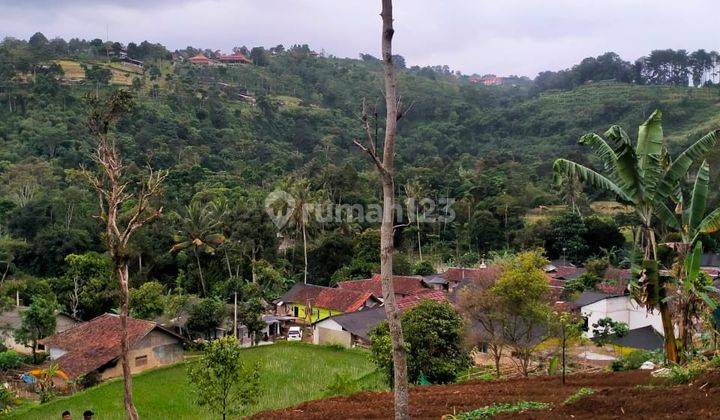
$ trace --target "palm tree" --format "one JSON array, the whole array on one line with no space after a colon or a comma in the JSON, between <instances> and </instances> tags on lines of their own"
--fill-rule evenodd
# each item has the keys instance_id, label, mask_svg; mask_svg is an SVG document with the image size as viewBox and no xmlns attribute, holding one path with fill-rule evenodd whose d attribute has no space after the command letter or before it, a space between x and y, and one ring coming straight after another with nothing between
<instances>
[{"instance_id":1,"label":"palm tree","mask_svg":"<svg viewBox=\"0 0 720 420\"><path fill-rule=\"evenodd\" d=\"M711 132L694 143L675 159L671 161L664 143L660 111L656 110L639 128L635 148L627 133L617 125L611 127L604 134L608 141L593 133L581 137L580 143L590 146L602 162L605 176L583 165L564 159L555 160L554 167L556 175L575 177L589 185L615 194L619 202L631 206L641 221L636 237L636 244L643 252L642 268L633 271L637 280L631 286L636 300L651 310L657 307L662 317L665 340L666 357L673 362L677 362L677 351L671 315L666 299L667 295L666 284L660 281L657 257L657 242L653 223L655 219L668 226L675 218L664 202L675 192L679 181L687 174L688 170L718 142L718 131Z\"/></svg>"},{"instance_id":2,"label":"palm tree","mask_svg":"<svg viewBox=\"0 0 720 420\"><path fill-rule=\"evenodd\" d=\"M207 294L206 286L202 271L200 257L200 253L214 254L216 246L221 244L225 241L225 237L222 233L218 233L221 226L222 215L218 207L214 202L210 202L203 204L198 201L192 201L185 209L184 214L174 213L176 217L180 220L181 227L174 239L175 245L171 248L170 252L175 253L185 249L192 248L198 268L198 272L201 284L203 295Z\"/></svg>"},{"instance_id":3,"label":"palm tree","mask_svg":"<svg viewBox=\"0 0 720 420\"><path fill-rule=\"evenodd\" d=\"M303 241L304 271L304 283L307 283L308 271L307 243L308 239L308 229L312 221L311 214L314 210L312 203L319 196L319 192L312 191L308 180L304 178L294 180L288 179L281 185L281 189L288 192L293 200L284 200L280 201L275 204L276 210L283 214L289 215L288 222L285 227L293 227L301 233Z\"/></svg>"}]
</instances>

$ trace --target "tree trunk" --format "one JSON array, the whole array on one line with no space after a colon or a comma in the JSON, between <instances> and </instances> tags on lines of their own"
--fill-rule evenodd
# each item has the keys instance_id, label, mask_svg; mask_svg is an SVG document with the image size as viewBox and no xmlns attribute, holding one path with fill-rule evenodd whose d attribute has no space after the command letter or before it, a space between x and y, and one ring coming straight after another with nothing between
<instances>
[{"instance_id":1,"label":"tree trunk","mask_svg":"<svg viewBox=\"0 0 720 420\"><path fill-rule=\"evenodd\" d=\"M129 356L130 350L127 329L127 321L129 309L129 287L128 283L129 279L128 264L127 260L116 261L116 273L118 277L120 288L120 312L121 334L121 355L124 386L124 402L126 417L131 420L135 420L139 418L138 414L132 400L132 380Z\"/></svg>"},{"instance_id":2,"label":"tree trunk","mask_svg":"<svg viewBox=\"0 0 720 420\"><path fill-rule=\"evenodd\" d=\"M307 250L307 243L306 226L304 222L302 222L303 245L304 261L304 284L307 284L308 267Z\"/></svg>"},{"instance_id":3,"label":"tree trunk","mask_svg":"<svg viewBox=\"0 0 720 420\"><path fill-rule=\"evenodd\" d=\"M659 288L660 293L658 306L663 325L665 353L668 361L674 363L678 363L678 355L673 323L668 302L665 301L667 289L667 285L662 281ZM645 227L649 247L652 255L646 252L646 258L652 258L656 261L658 260L657 243L654 231L650 225L648 217Z\"/></svg>"},{"instance_id":4,"label":"tree trunk","mask_svg":"<svg viewBox=\"0 0 720 420\"><path fill-rule=\"evenodd\" d=\"M417 238L418 244L419 258L422 263L423 259L421 244L421 237L420 228L419 215L419 211L416 203L416 218Z\"/></svg>"},{"instance_id":5,"label":"tree trunk","mask_svg":"<svg viewBox=\"0 0 720 420\"><path fill-rule=\"evenodd\" d=\"M394 174L395 140L397 128L398 112L394 68L392 57L392 39L394 34L393 23L392 0L382 0L382 54L384 65L385 93L386 109L386 123L383 156L382 184L383 188L383 211L381 227L381 281L386 315L388 320L391 340L394 371L394 391L395 419L409 419L409 399L406 352L399 311L396 305L392 277L393 272L394 208L395 197Z\"/></svg>"},{"instance_id":6,"label":"tree trunk","mask_svg":"<svg viewBox=\"0 0 720 420\"><path fill-rule=\"evenodd\" d=\"M202 291L203 291L203 297L207 296L205 283L201 267L201 264L199 256L199 251L197 247L195 247L194 252L196 258L196 262L198 266L198 271L200 279Z\"/></svg>"}]
</instances>

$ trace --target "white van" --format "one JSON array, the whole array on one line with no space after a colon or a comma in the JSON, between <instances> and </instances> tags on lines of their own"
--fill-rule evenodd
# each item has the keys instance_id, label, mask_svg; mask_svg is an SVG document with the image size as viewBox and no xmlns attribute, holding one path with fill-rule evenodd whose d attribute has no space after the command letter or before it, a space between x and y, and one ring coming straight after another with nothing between
<instances>
[{"instance_id":1,"label":"white van","mask_svg":"<svg viewBox=\"0 0 720 420\"><path fill-rule=\"evenodd\" d=\"M302 333L302 328L298 326L292 326L291 328L290 326L287 336L287 340L290 341L301 341L302 339L303 331Z\"/></svg>"}]
</instances>

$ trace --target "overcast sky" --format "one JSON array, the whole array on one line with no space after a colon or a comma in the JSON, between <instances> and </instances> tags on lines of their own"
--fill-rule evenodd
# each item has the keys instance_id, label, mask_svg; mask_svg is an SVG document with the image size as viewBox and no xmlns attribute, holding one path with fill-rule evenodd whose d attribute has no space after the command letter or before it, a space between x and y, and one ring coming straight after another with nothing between
<instances>
[{"instance_id":1,"label":"overcast sky","mask_svg":"<svg viewBox=\"0 0 720 420\"><path fill-rule=\"evenodd\" d=\"M538 71L565 69L585 57L613 50L630 61L656 48L720 49L720 41L717 20L720 15L720 0L395 0L395 52L404 56L409 65L446 64L465 73L535 76ZM233 46L249 46L306 43L316 50L343 57L357 57L361 51L379 56L380 0L374 0L76 0L0 0L0 35L27 39L37 30L49 37L106 38L106 26L111 40L124 42L148 40L162 43L171 50L191 46L229 51Z\"/></svg>"}]
</instances>

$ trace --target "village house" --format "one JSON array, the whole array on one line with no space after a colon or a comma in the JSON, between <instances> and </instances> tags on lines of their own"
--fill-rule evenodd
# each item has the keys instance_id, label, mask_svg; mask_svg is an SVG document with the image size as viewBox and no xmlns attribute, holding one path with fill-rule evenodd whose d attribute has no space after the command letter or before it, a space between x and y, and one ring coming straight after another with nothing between
<instances>
[{"instance_id":1,"label":"village house","mask_svg":"<svg viewBox=\"0 0 720 420\"><path fill-rule=\"evenodd\" d=\"M468 79L469 82L475 84L481 84L485 86L501 86L504 82L504 78L490 74L481 77L476 75L470 76Z\"/></svg>"},{"instance_id":2,"label":"village house","mask_svg":"<svg viewBox=\"0 0 720 420\"><path fill-rule=\"evenodd\" d=\"M382 286L382 276L379 274L374 274L370 279L342 281L337 283L337 288L346 290L350 290L372 294L382 301L383 297ZM407 276L393 275L393 286L396 299L411 295L428 289L422 276Z\"/></svg>"},{"instance_id":3,"label":"village house","mask_svg":"<svg viewBox=\"0 0 720 420\"><path fill-rule=\"evenodd\" d=\"M104 314L89 321L55 334L40 341L48 353L50 360L57 363L60 369L67 374L70 379L75 379L81 376L91 376L98 381L122 376L120 337L120 318L113 314ZM128 318L127 328L130 345L130 366L133 374L152 368L168 365L181 361L184 357L183 338L151 321Z\"/></svg>"},{"instance_id":4,"label":"village house","mask_svg":"<svg viewBox=\"0 0 720 420\"><path fill-rule=\"evenodd\" d=\"M372 293L339 288L334 288L298 283L275 302L277 316L293 316L300 322L310 324L334 315L371 309L381 304L381 300Z\"/></svg>"},{"instance_id":5,"label":"village house","mask_svg":"<svg viewBox=\"0 0 720 420\"><path fill-rule=\"evenodd\" d=\"M662 335L663 329L662 320L659 311L648 311L633 300L629 294L623 293L610 293L603 291L592 290L583 292L578 298L573 301L573 307L586 319L583 335L589 338L593 337L592 325L604 318L609 318L617 322L622 322L626 324L631 331L637 329L649 326Z\"/></svg>"},{"instance_id":6,"label":"village house","mask_svg":"<svg viewBox=\"0 0 720 420\"><path fill-rule=\"evenodd\" d=\"M198 54L188 59L188 60L191 64L202 65L209 65L211 62L211 60L203 54L202 53L198 53Z\"/></svg>"},{"instance_id":7,"label":"village house","mask_svg":"<svg viewBox=\"0 0 720 420\"><path fill-rule=\"evenodd\" d=\"M26 306L14 306L0 314L0 338L4 346L21 354L28 354L32 353L32 347L16 342L14 338L14 332L21 327L22 321L22 314L29 308ZM55 312L56 322L56 332L62 332L72 327L81 322L70 315L57 311Z\"/></svg>"},{"instance_id":8,"label":"village house","mask_svg":"<svg viewBox=\"0 0 720 420\"><path fill-rule=\"evenodd\" d=\"M367 310L332 316L313 323L313 344L339 344L345 347L369 347L370 343L369 332L377 325L386 319L385 307L378 307ZM429 300L442 302L447 301L447 295L441 291L426 289L424 291L398 299L396 303L401 312L407 311L424 300Z\"/></svg>"},{"instance_id":9,"label":"village house","mask_svg":"<svg viewBox=\"0 0 720 420\"><path fill-rule=\"evenodd\" d=\"M251 61L244 55L240 53L232 53L234 54L226 55L220 54L217 59L220 63L227 64L247 64Z\"/></svg>"}]
</instances>

